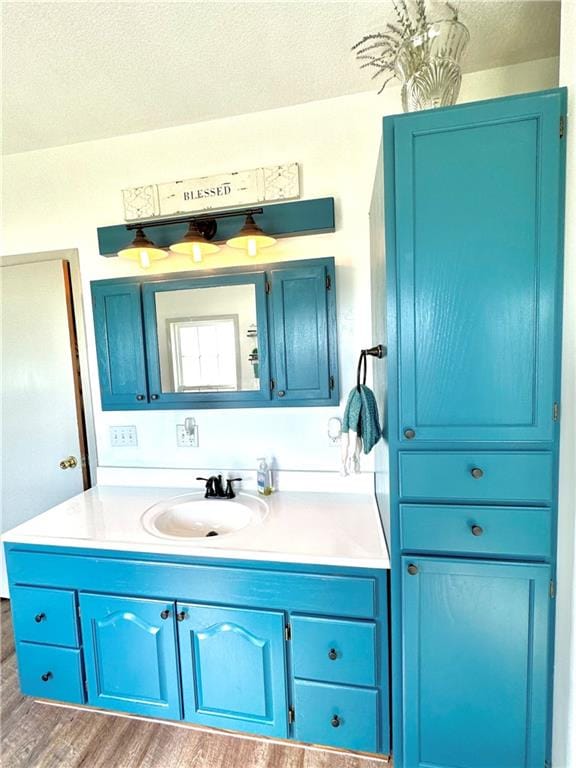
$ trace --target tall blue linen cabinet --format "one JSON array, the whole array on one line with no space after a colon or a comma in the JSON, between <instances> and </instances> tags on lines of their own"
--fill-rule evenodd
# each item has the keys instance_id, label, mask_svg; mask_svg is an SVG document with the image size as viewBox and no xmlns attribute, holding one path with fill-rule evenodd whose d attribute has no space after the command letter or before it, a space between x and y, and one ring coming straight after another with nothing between
<instances>
[{"instance_id":1,"label":"tall blue linen cabinet","mask_svg":"<svg viewBox=\"0 0 576 768\"><path fill-rule=\"evenodd\" d=\"M374 363L374 387L385 414L385 440L376 451L376 493L391 552L392 701L395 768L543 768L550 762L560 379L565 90L560 89L386 118L371 209L372 295L375 343L387 344L387 360Z\"/></svg>"}]
</instances>

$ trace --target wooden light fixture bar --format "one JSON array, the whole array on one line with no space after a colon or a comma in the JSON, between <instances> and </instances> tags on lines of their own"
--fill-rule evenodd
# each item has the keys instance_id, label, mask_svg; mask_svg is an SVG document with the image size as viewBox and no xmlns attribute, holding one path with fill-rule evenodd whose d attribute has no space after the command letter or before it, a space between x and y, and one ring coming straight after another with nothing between
<instances>
[{"instance_id":1,"label":"wooden light fixture bar","mask_svg":"<svg viewBox=\"0 0 576 768\"><path fill-rule=\"evenodd\" d=\"M115 257L118 251L125 247L130 238L128 233L140 226L158 248L167 248L185 235L190 221L194 220L206 231L213 230L213 235L209 238L211 242L218 243L225 242L236 234L244 224L247 213L251 212L255 214L257 224L267 234L279 239L297 236L335 232L334 198L330 197L229 210L204 211L194 215L101 227L97 228L100 256Z\"/></svg>"}]
</instances>

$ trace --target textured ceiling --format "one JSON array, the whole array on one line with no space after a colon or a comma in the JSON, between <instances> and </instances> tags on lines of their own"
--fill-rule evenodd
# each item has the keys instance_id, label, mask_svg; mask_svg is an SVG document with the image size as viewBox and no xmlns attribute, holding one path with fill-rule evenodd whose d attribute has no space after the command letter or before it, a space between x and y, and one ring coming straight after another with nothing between
<instances>
[{"instance_id":1,"label":"textured ceiling","mask_svg":"<svg viewBox=\"0 0 576 768\"><path fill-rule=\"evenodd\" d=\"M369 0L344 2L325 0L248 2L169 2L2 2L4 153L12 153L167 127L366 91L376 88L365 71L360 71L349 47L363 35L380 30L395 17L391 0ZM558 55L560 2L493 2L459 2L460 18L470 29L471 42L462 65L466 72ZM442 3L433 3L430 17L440 18L446 12Z\"/></svg>"}]
</instances>

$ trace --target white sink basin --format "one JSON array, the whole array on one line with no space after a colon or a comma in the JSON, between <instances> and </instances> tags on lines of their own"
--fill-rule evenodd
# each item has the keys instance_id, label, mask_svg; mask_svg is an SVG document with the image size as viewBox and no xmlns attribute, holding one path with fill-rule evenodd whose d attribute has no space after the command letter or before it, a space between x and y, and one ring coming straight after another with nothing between
<instances>
[{"instance_id":1,"label":"white sink basin","mask_svg":"<svg viewBox=\"0 0 576 768\"><path fill-rule=\"evenodd\" d=\"M197 492L170 498L157 503L148 509L142 517L142 524L146 531L158 537L173 539L194 538L210 540L214 536L226 535L263 521L268 513L268 505L262 500L252 495L241 493L234 499L205 499L203 493Z\"/></svg>"}]
</instances>

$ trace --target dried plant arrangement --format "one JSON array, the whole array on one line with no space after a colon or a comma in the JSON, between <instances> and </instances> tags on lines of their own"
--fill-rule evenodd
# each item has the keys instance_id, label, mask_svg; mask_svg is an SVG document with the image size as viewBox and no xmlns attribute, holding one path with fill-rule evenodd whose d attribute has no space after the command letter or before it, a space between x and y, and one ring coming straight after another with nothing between
<instances>
[{"instance_id":1,"label":"dried plant arrangement","mask_svg":"<svg viewBox=\"0 0 576 768\"><path fill-rule=\"evenodd\" d=\"M384 81L378 92L379 95L391 80L398 77L395 67L395 63L400 49L405 42L417 36L424 36L430 24L428 17L425 0L414 0L409 6L409 0L391 0L398 20L396 24L388 23L384 32L380 32L367 35L350 48L356 55L357 60L361 62L360 69L373 68L372 81L384 75ZM458 10L449 2L444 3L450 14L449 20L458 22Z\"/></svg>"}]
</instances>

